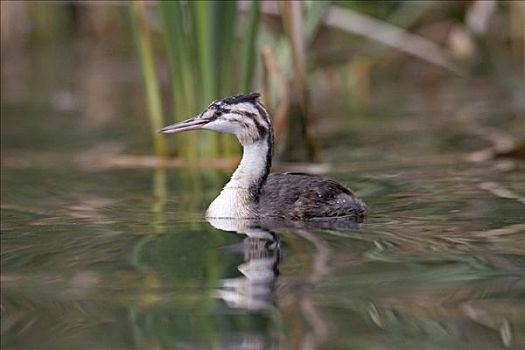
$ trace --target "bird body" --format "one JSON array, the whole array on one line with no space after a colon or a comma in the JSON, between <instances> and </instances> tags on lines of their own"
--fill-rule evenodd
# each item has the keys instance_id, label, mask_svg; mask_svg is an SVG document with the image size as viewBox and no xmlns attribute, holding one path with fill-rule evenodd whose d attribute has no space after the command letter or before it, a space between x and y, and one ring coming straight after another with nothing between
<instances>
[{"instance_id":1,"label":"bird body","mask_svg":"<svg viewBox=\"0 0 525 350\"><path fill-rule=\"evenodd\" d=\"M367 208L364 202L352 193L349 189L330 179L313 175L301 173L272 173L268 178L262 189L257 212L264 217L274 216L282 218L299 219L323 218L349 216L362 219L366 216Z\"/></svg>"},{"instance_id":2,"label":"bird body","mask_svg":"<svg viewBox=\"0 0 525 350\"><path fill-rule=\"evenodd\" d=\"M358 219L365 218L367 211L367 206L348 189L332 180L317 176L299 173L280 173L270 174L271 160L273 144L273 132L271 122L268 114L258 99L259 93L251 93L227 98L213 102L208 108L196 117L165 127L158 131L165 133L171 133L197 129L205 129L235 134L243 147L243 155L239 165L219 195L210 205L206 212L207 218L251 218L270 217L299 220L323 217L337 217L346 216Z\"/></svg>"}]
</instances>

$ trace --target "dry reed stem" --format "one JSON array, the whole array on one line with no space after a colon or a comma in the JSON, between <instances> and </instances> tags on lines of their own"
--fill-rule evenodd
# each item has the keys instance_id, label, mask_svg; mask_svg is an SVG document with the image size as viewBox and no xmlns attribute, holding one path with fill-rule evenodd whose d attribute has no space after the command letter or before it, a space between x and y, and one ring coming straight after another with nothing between
<instances>
[{"instance_id":1,"label":"dry reed stem","mask_svg":"<svg viewBox=\"0 0 525 350\"><path fill-rule=\"evenodd\" d=\"M230 169L235 167L240 160L239 156L224 158L203 159L194 161L187 161L180 158L170 159L154 156L119 155L109 155L109 156L94 158L96 159L91 158L89 162L93 167L110 168L146 168L169 167L197 167L225 169Z\"/></svg>"},{"instance_id":2,"label":"dry reed stem","mask_svg":"<svg viewBox=\"0 0 525 350\"><path fill-rule=\"evenodd\" d=\"M452 60L448 51L437 44L419 35L411 33L401 28L367 15L333 5L327 11L322 22L322 24L332 28L336 28L346 32L362 36L377 41L401 51L412 55L425 61L442 67L457 74L462 75L461 71ZM261 7L261 12L266 14L278 16L281 14L277 2L264 2L264 6ZM248 7L243 2L239 2L239 10L246 11Z\"/></svg>"},{"instance_id":3,"label":"dry reed stem","mask_svg":"<svg viewBox=\"0 0 525 350\"><path fill-rule=\"evenodd\" d=\"M465 17L465 21L470 30L479 36L485 35L488 29L491 17L495 12L497 5L496 0L477 0L470 5L468 9Z\"/></svg>"},{"instance_id":4,"label":"dry reed stem","mask_svg":"<svg viewBox=\"0 0 525 350\"><path fill-rule=\"evenodd\" d=\"M269 92L270 86L268 79L269 77L274 81L279 97L279 103L273 114L273 123L275 143L278 144L282 136L287 118L290 104L290 99L285 78L278 67L270 47L266 46L261 50L261 54L264 72L263 77L263 101L267 106L269 105L270 91Z\"/></svg>"},{"instance_id":5,"label":"dry reed stem","mask_svg":"<svg viewBox=\"0 0 525 350\"><path fill-rule=\"evenodd\" d=\"M326 25L369 38L434 64L445 68L460 75L460 69L453 63L448 52L437 44L421 36L409 32L399 27L394 26L388 23L360 13L351 10L333 6L328 11L323 21Z\"/></svg>"}]
</instances>

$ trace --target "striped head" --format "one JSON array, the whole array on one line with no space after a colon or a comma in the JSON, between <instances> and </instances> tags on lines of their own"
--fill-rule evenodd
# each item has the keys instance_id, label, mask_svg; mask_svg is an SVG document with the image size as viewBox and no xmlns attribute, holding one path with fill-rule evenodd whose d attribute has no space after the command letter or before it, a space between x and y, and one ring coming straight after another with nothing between
<instances>
[{"instance_id":1,"label":"striped head","mask_svg":"<svg viewBox=\"0 0 525 350\"><path fill-rule=\"evenodd\" d=\"M269 116L265 109L259 100L260 93L249 93L225 98L213 102L201 113L195 117L172 125L166 126L158 131L162 133L173 133L198 129L204 129L233 134L237 136L241 144L245 145L267 139L272 137L272 128Z\"/></svg>"}]
</instances>

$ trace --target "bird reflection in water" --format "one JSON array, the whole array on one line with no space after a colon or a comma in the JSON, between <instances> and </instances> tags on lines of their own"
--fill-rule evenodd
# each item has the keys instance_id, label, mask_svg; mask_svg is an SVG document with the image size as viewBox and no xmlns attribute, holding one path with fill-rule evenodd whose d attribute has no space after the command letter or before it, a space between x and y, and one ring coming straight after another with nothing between
<instances>
[{"instance_id":1,"label":"bird reflection in water","mask_svg":"<svg viewBox=\"0 0 525 350\"><path fill-rule=\"evenodd\" d=\"M221 287L217 291L217 295L226 302L229 307L253 311L257 311L274 308L273 293L274 283L278 273L278 265L280 258L280 243L278 237L274 232L259 226L256 222L249 220L235 220L209 219L208 221L215 227L227 231L234 231L247 236L242 242L225 247L226 251L237 253L244 255L244 262L237 267L243 276L234 278L223 279Z\"/></svg>"},{"instance_id":2,"label":"bird reflection in water","mask_svg":"<svg viewBox=\"0 0 525 350\"><path fill-rule=\"evenodd\" d=\"M276 330L285 338L268 335L256 336L249 334L228 341L229 348L254 349L289 348L293 342L293 347L314 349L326 341L334 328L321 314L313 301L315 285L326 275L331 272L330 262L331 250L328 243L308 230L314 228L332 229L348 231L355 229L360 225L354 221L338 221L309 223L308 227L300 226L298 222L263 220L208 219L208 222L217 229L245 234L246 238L242 242L223 248L230 252L243 254L245 261L236 268L243 275L238 277L223 279L220 286L216 291L217 297L223 300L230 309L246 311L252 313L268 312L275 313L282 324L279 328L286 324L293 324L295 329L301 322L300 331L295 330L289 337L282 334L282 329ZM280 277L278 266L281 260L281 244L277 233L283 233L285 237L292 235L300 239L314 248L304 276L300 278Z\"/></svg>"}]
</instances>

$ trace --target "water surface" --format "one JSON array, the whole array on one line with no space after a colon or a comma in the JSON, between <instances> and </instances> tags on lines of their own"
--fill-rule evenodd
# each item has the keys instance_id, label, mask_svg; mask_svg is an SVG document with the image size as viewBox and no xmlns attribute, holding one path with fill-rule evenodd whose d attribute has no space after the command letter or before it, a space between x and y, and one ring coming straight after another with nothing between
<instances>
[{"instance_id":1,"label":"water surface","mask_svg":"<svg viewBox=\"0 0 525 350\"><path fill-rule=\"evenodd\" d=\"M493 160L477 163L466 162L465 156L488 145L484 139L475 137L465 125L450 128L450 120L429 122L424 98L417 96L397 104L385 102L381 110L318 124L328 175L352 187L370 205L370 216L365 224L331 227L232 223L214 226L203 219L202 214L232 171L207 168L157 168L137 166L117 167L100 160L104 155L147 152L148 135L144 128L141 113L125 103L116 107L112 119L94 121L78 109L60 110L49 96L41 103L6 98L2 104L1 239L2 347L6 349L502 349L525 348L525 272L524 166L517 160ZM512 112L483 109L483 124L517 132ZM340 108L340 115L351 113Z\"/></svg>"}]
</instances>

